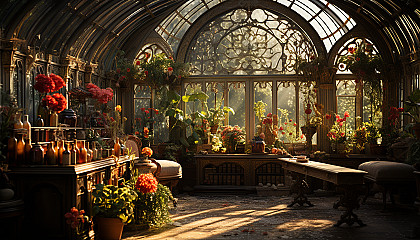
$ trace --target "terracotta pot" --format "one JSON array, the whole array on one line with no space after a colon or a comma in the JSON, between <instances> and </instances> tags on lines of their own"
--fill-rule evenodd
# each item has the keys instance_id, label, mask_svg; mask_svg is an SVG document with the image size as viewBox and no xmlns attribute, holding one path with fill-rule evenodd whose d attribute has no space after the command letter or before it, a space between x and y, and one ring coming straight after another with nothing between
<instances>
[{"instance_id":1,"label":"terracotta pot","mask_svg":"<svg viewBox=\"0 0 420 240\"><path fill-rule=\"evenodd\" d=\"M100 240L120 240L121 238L124 225L121 219L119 218L112 218L96 217L97 229L97 233Z\"/></svg>"}]
</instances>

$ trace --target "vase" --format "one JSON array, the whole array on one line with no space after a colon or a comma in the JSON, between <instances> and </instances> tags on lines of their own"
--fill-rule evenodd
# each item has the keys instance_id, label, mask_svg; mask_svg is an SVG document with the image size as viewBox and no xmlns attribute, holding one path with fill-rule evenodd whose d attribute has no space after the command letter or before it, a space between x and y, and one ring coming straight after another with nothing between
<instances>
[{"instance_id":1,"label":"vase","mask_svg":"<svg viewBox=\"0 0 420 240\"><path fill-rule=\"evenodd\" d=\"M252 145L252 153L264 153L265 151L265 142L263 141L255 141Z\"/></svg>"},{"instance_id":2,"label":"vase","mask_svg":"<svg viewBox=\"0 0 420 240\"><path fill-rule=\"evenodd\" d=\"M76 127L77 121L77 116L74 110L70 109L66 109L61 112L60 111L59 118L59 122L63 124L65 124L71 127Z\"/></svg>"},{"instance_id":3,"label":"vase","mask_svg":"<svg viewBox=\"0 0 420 240\"><path fill-rule=\"evenodd\" d=\"M50 123L50 125L48 126L53 127L57 127L58 125L58 115L56 111L52 111L52 112L49 117Z\"/></svg>"},{"instance_id":4,"label":"vase","mask_svg":"<svg viewBox=\"0 0 420 240\"><path fill-rule=\"evenodd\" d=\"M112 218L96 217L97 231L97 232L99 239L104 240L117 240L121 239L122 234L124 225L120 218Z\"/></svg>"},{"instance_id":5,"label":"vase","mask_svg":"<svg viewBox=\"0 0 420 240\"><path fill-rule=\"evenodd\" d=\"M304 126L300 128L302 132L305 136L306 138L306 149L310 152L312 152L312 139L314 134L316 133L317 129L316 127L312 126Z\"/></svg>"}]
</instances>

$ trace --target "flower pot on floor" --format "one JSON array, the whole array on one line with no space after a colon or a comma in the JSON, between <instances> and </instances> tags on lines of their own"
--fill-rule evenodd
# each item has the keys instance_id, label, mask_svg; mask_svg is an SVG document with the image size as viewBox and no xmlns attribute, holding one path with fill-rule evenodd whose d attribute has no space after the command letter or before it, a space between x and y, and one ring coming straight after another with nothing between
<instances>
[{"instance_id":1,"label":"flower pot on floor","mask_svg":"<svg viewBox=\"0 0 420 240\"><path fill-rule=\"evenodd\" d=\"M117 240L121 239L124 224L120 218L112 218L96 217L97 231L98 236L100 240Z\"/></svg>"}]
</instances>

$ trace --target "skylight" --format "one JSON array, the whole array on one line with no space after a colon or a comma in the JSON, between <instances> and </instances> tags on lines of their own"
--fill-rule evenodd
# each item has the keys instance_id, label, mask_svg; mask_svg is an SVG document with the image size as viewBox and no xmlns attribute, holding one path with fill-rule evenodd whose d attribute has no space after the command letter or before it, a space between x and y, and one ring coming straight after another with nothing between
<instances>
[{"instance_id":1,"label":"skylight","mask_svg":"<svg viewBox=\"0 0 420 240\"><path fill-rule=\"evenodd\" d=\"M356 25L355 21L349 17L350 16L334 5L324 0L296 0L292 1L288 0L273 0L291 9L300 15L311 24L313 28L317 31L328 52L332 47L342 36ZM156 31L166 40L176 54L180 41L188 29L200 16L213 7L227 0L189 0L181 6L158 25Z\"/></svg>"}]
</instances>

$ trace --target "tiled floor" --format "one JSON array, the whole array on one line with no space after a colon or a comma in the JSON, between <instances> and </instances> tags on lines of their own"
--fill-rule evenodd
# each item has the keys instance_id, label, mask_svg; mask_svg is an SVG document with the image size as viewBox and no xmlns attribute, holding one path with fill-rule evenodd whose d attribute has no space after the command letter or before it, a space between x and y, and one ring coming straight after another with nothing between
<instances>
[{"instance_id":1,"label":"tiled floor","mask_svg":"<svg viewBox=\"0 0 420 240\"><path fill-rule=\"evenodd\" d=\"M193 196L187 195L178 196L178 208L173 210L172 223L162 228L143 231L134 231L132 227L126 227L123 236L123 240L146 239L150 240L159 239L242 239L347 239L378 239L385 240L408 239L420 239L420 215L416 213L416 208L412 206L401 206L391 207L386 210L382 210L382 199L372 197L355 212L367 226L361 228L356 224L350 227L344 224L340 227L333 227L343 211L332 207L338 196L323 193L310 196L310 201L316 206L312 207L301 207L297 206L290 208L286 207L291 201L292 197L265 197L254 195L221 195L215 196L210 194Z\"/></svg>"}]
</instances>

